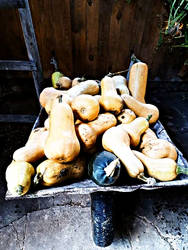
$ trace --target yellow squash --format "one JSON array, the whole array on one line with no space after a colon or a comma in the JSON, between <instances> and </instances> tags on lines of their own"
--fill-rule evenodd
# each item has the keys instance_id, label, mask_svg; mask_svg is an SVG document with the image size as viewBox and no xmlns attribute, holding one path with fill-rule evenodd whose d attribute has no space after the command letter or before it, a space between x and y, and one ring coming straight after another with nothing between
<instances>
[{"instance_id":1,"label":"yellow squash","mask_svg":"<svg viewBox=\"0 0 188 250\"><path fill-rule=\"evenodd\" d=\"M51 109L52 103L55 98L60 95L62 95L64 100L65 101L69 104L71 103L72 99L67 93L66 91L56 89L52 87L48 87L44 89L43 90L40 94L39 100L42 107L44 107L47 113L49 114Z\"/></svg>"},{"instance_id":2,"label":"yellow squash","mask_svg":"<svg viewBox=\"0 0 188 250\"><path fill-rule=\"evenodd\" d=\"M138 62L134 64L133 64L131 68L129 78L128 87L130 91L132 96L137 100L143 103L145 103L145 96L147 83L148 69L148 65L142 62Z\"/></svg>"},{"instance_id":3,"label":"yellow squash","mask_svg":"<svg viewBox=\"0 0 188 250\"><path fill-rule=\"evenodd\" d=\"M150 158L142 153L137 151L133 151L133 152L138 159L143 163L146 168L149 175L150 176L155 178L158 180L163 181L167 181L174 180L177 176L178 175L177 170L177 164L175 160L168 158L158 159L154 159Z\"/></svg>"},{"instance_id":4,"label":"yellow squash","mask_svg":"<svg viewBox=\"0 0 188 250\"><path fill-rule=\"evenodd\" d=\"M142 153L151 158L170 158L174 160L178 159L177 158L177 152L175 146L171 143L166 140L160 139L153 139L155 140L150 140L142 149Z\"/></svg>"},{"instance_id":5,"label":"yellow squash","mask_svg":"<svg viewBox=\"0 0 188 250\"><path fill-rule=\"evenodd\" d=\"M36 185L40 183L44 186L54 186L58 184L61 184L68 180L77 179L79 179L83 177L86 169L86 161L84 157L79 157L73 161L69 163L60 163L56 161L48 159L39 164L36 170L36 174L34 180L34 184Z\"/></svg>"},{"instance_id":6,"label":"yellow squash","mask_svg":"<svg viewBox=\"0 0 188 250\"><path fill-rule=\"evenodd\" d=\"M87 94L83 94L74 98L71 104L71 107L73 111L76 116L77 117L83 121L91 121L97 118L98 115L100 110L100 106L99 103L95 97Z\"/></svg>"},{"instance_id":7,"label":"yellow squash","mask_svg":"<svg viewBox=\"0 0 188 250\"><path fill-rule=\"evenodd\" d=\"M50 159L56 160L60 162L69 162L74 160L78 155L80 151L80 144L76 135L74 121L73 113L71 107L64 101L63 100L61 95L54 100L52 107L50 116L49 129L49 133L46 142L45 141L44 151L47 158Z\"/></svg>"},{"instance_id":8,"label":"yellow squash","mask_svg":"<svg viewBox=\"0 0 188 250\"><path fill-rule=\"evenodd\" d=\"M135 113L131 110L129 109L123 109L121 113L119 114L117 118L120 123L127 124L133 121L136 117Z\"/></svg>"},{"instance_id":9,"label":"yellow squash","mask_svg":"<svg viewBox=\"0 0 188 250\"><path fill-rule=\"evenodd\" d=\"M112 78L114 81L117 92L121 95L122 94L129 94L129 91L127 86L127 82L126 78L120 75L115 75L117 76L113 76Z\"/></svg>"},{"instance_id":10,"label":"yellow squash","mask_svg":"<svg viewBox=\"0 0 188 250\"><path fill-rule=\"evenodd\" d=\"M109 129L103 134L102 139L102 144L104 149L115 154L121 161L122 163L125 167L129 176L133 178L137 178L147 182L151 180L147 178L144 175L144 167L142 163L133 153L130 148L130 139L128 134L121 126L117 126Z\"/></svg>"},{"instance_id":11,"label":"yellow squash","mask_svg":"<svg viewBox=\"0 0 188 250\"><path fill-rule=\"evenodd\" d=\"M41 128L37 128L33 130L32 130L27 142L24 147L17 149L13 154L13 158L15 161L19 161L34 162L38 160L43 157L44 157L44 145L48 135L48 131L46 128L42 127Z\"/></svg>"},{"instance_id":12,"label":"yellow squash","mask_svg":"<svg viewBox=\"0 0 188 250\"><path fill-rule=\"evenodd\" d=\"M152 115L151 120L150 118L149 123L153 123L157 121L159 117L159 112L158 108L154 105L150 104L146 104L141 102L137 100L133 97L129 95L125 94L121 95L121 96L128 108L129 108L138 116L147 118L150 115Z\"/></svg>"},{"instance_id":13,"label":"yellow squash","mask_svg":"<svg viewBox=\"0 0 188 250\"><path fill-rule=\"evenodd\" d=\"M35 171L32 165L31 164L24 161L12 161L6 170L6 178L8 191L13 195L16 196L21 196L27 193L29 190L31 183L31 179L35 172Z\"/></svg>"},{"instance_id":14,"label":"yellow squash","mask_svg":"<svg viewBox=\"0 0 188 250\"><path fill-rule=\"evenodd\" d=\"M116 125L117 121L115 116L113 114L106 112L108 113L99 114L99 116L95 120L88 123L82 123L78 125L76 129L77 133L78 136L83 145L85 150L89 150L94 147L95 144L98 136L111 127Z\"/></svg>"},{"instance_id":15,"label":"yellow squash","mask_svg":"<svg viewBox=\"0 0 188 250\"><path fill-rule=\"evenodd\" d=\"M130 137L130 141L131 145L135 147L139 144L141 135L149 128L149 124L148 120L142 117L137 117L137 118L128 124L122 124L118 126L120 127L126 131L129 135Z\"/></svg>"},{"instance_id":16,"label":"yellow squash","mask_svg":"<svg viewBox=\"0 0 188 250\"><path fill-rule=\"evenodd\" d=\"M158 139L155 133L152 129L148 128L144 133L141 139L140 149L144 148L145 145L151 140L153 140Z\"/></svg>"},{"instance_id":17,"label":"yellow squash","mask_svg":"<svg viewBox=\"0 0 188 250\"><path fill-rule=\"evenodd\" d=\"M60 72L57 71L53 73L51 77L52 81L52 84L54 88L67 89L68 89L72 86L72 82L70 78L65 76Z\"/></svg>"},{"instance_id":18,"label":"yellow squash","mask_svg":"<svg viewBox=\"0 0 188 250\"><path fill-rule=\"evenodd\" d=\"M111 77L106 76L102 79L101 84L101 97L99 101L100 104L105 111L110 111L116 113L114 114L119 114L123 108L123 101L119 95L117 93L114 81Z\"/></svg>"}]
</instances>

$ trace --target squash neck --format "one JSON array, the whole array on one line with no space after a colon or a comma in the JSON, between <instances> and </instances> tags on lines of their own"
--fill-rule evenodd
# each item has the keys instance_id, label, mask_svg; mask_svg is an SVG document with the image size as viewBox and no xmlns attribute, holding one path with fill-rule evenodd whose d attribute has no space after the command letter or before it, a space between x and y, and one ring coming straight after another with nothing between
<instances>
[{"instance_id":1,"label":"squash neck","mask_svg":"<svg viewBox=\"0 0 188 250\"><path fill-rule=\"evenodd\" d=\"M137 179L141 180L142 181L149 185L153 185L157 182L156 181L154 178L150 177L145 177L144 173L139 173L141 174L137 175Z\"/></svg>"}]
</instances>

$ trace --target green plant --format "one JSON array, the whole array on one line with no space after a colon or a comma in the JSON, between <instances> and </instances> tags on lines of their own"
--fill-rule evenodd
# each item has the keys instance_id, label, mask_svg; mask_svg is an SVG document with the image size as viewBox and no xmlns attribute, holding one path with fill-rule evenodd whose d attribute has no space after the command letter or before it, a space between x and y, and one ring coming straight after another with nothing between
<instances>
[{"instance_id":1,"label":"green plant","mask_svg":"<svg viewBox=\"0 0 188 250\"><path fill-rule=\"evenodd\" d=\"M188 11L188 1L186 0L168 0L170 7L170 11L167 26L165 30L165 35L169 35L173 37L174 38L184 38L185 42L181 44L176 45L176 44L172 47L188 47L188 26L186 23L185 19L187 15Z\"/></svg>"}]
</instances>

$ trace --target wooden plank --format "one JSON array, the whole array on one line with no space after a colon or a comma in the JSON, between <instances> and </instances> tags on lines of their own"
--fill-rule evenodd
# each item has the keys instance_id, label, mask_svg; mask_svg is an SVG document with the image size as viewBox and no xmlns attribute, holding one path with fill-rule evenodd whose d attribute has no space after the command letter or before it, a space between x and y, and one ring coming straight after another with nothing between
<instances>
[{"instance_id":1,"label":"wooden plank","mask_svg":"<svg viewBox=\"0 0 188 250\"><path fill-rule=\"evenodd\" d=\"M110 50L109 57L109 63L108 67L111 72L115 72L117 71L124 70L126 66L123 65L119 63L119 55L121 55L122 57L122 52L125 59L128 55L124 52L125 50L122 51L122 44L124 49L125 49L127 45L127 41L128 41L126 37L127 32L123 33L121 33L122 21L123 18L128 15L127 19L128 18L130 18L129 14L129 11L127 11L127 4L124 0L120 0L118 1L114 1L112 9L111 17L110 22L109 46ZM125 27L125 22L124 25Z\"/></svg>"},{"instance_id":2,"label":"wooden plank","mask_svg":"<svg viewBox=\"0 0 188 250\"><path fill-rule=\"evenodd\" d=\"M70 0L66 0L62 1L60 0L56 0L55 2L56 8L53 7L54 6L54 2L53 1L52 9L52 19L51 21L54 33L53 34L54 44L55 50L55 55L57 59L59 67L60 70L65 74L70 77L72 77L73 66L72 51L72 43L71 22Z\"/></svg>"},{"instance_id":3,"label":"wooden plank","mask_svg":"<svg viewBox=\"0 0 188 250\"><path fill-rule=\"evenodd\" d=\"M70 3L71 3L70 7L71 19L72 42L72 48L73 58L72 56L73 62L73 75L76 76L83 75L88 72L87 71L86 64L85 65L86 59L85 61L86 55L86 35L85 31L86 23L86 19L85 14L86 16L86 0L71 0Z\"/></svg>"},{"instance_id":4,"label":"wooden plank","mask_svg":"<svg viewBox=\"0 0 188 250\"><path fill-rule=\"evenodd\" d=\"M163 78L168 75L175 75L184 62L186 57L185 49L176 49L170 50L170 44L164 44L159 48L157 48L159 37L159 33L162 26L168 18L168 14L163 0L157 1L155 5L151 0L140 0L132 1L129 5L126 0L111 1L89 0L70 0L63 1L59 0L52 1L50 0L32 0L30 3L36 35L40 52L41 60L46 78L50 77L53 70L50 60L55 53L60 69L69 76L77 74L81 74L86 73L92 77L97 78L106 74L108 70L114 71L123 69L128 65L131 52L134 51L138 57L149 64L151 78L157 75ZM1 36L0 59L8 59L27 60L27 55L17 12L13 9L7 10L0 10L0 24Z\"/></svg>"},{"instance_id":5,"label":"wooden plank","mask_svg":"<svg viewBox=\"0 0 188 250\"><path fill-rule=\"evenodd\" d=\"M36 70L36 66L34 62L29 61L25 61L9 60L0 60L0 70L12 70L29 71L34 71Z\"/></svg>"},{"instance_id":6,"label":"wooden plank","mask_svg":"<svg viewBox=\"0 0 188 250\"><path fill-rule=\"evenodd\" d=\"M101 0L97 0L93 1L87 1L86 12L86 65L87 69L86 71L89 76L93 77L97 77L97 53L98 39L99 19L99 1Z\"/></svg>"},{"instance_id":7,"label":"wooden plank","mask_svg":"<svg viewBox=\"0 0 188 250\"><path fill-rule=\"evenodd\" d=\"M24 0L1 0L0 3L0 8L24 8L25 6Z\"/></svg>"},{"instance_id":8,"label":"wooden plank","mask_svg":"<svg viewBox=\"0 0 188 250\"><path fill-rule=\"evenodd\" d=\"M108 65L109 59L110 48L109 47L109 40L110 24L110 20L112 8L113 0L102 0L104 1L99 1L99 27L98 36L97 55L97 68L96 73L97 71L97 76L95 77L100 77L100 78L107 74L109 71Z\"/></svg>"},{"instance_id":9,"label":"wooden plank","mask_svg":"<svg viewBox=\"0 0 188 250\"><path fill-rule=\"evenodd\" d=\"M166 182L159 182L152 186L147 184L134 185L128 186L130 185L120 186L100 187L91 180L86 180L82 181L68 185L65 186L53 187L48 188L39 190L32 193L29 193L23 196L14 196L8 192L6 194L5 200L20 199L40 198L49 197L54 197L60 195L64 193L69 194L90 194L96 192L121 192L125 193L129 192L133 192L137 190L154 190L164 188L177 187L181 187L188 186L188 181L187 179L183 180L178 180Z\"/></svg>"},{"instance_id":10,"label":"wooden plank","mask_svg":"<svg viewBox=\"0 0 188 250\"><path fill-rule=\"evenodd\" d=\"M16 115L12 114L0 114L0 122L3 123L3 122L6 123L34 123L37 117L36 115L30 115L14 114Z\"/></svg>"},{"instance_id":11,"label":"wooden plank","mask_svg":"<svg viewBox=\"0 0 188 250\"><path fill-rule=\"evenodd\" d=\"M32 72L33 77L34 79L34 83L37 95L39 97L41 90L41 85L43 80L42 67L39 54L37 42L33 25L32 18L30 10L30 8L28 0L24 0L25 2L25 8L19 8L19 14L22 28L25 42L27 50L28 57L30 61L34 62L36 66L36 70Z\"/></svg>"}]
</instances>

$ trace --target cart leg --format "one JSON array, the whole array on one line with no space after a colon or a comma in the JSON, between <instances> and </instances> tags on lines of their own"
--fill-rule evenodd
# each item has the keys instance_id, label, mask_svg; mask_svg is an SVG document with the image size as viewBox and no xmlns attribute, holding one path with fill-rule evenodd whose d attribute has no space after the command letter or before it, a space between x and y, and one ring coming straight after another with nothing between
<instances>
[{"instance_id":1,"label":"cart leg","mask_svg":"<svg viewBox=\"0 0 188 250\"><path fill-rule=\"evenodd\" d=\"M108 193L102 192L91 193L91 210L92 228L93 238L96 245L101 247L105 247L111 244L113 240L114 231L113 224L112 209L113 201L112 192Z\"/></svg>"}]
</instances>

